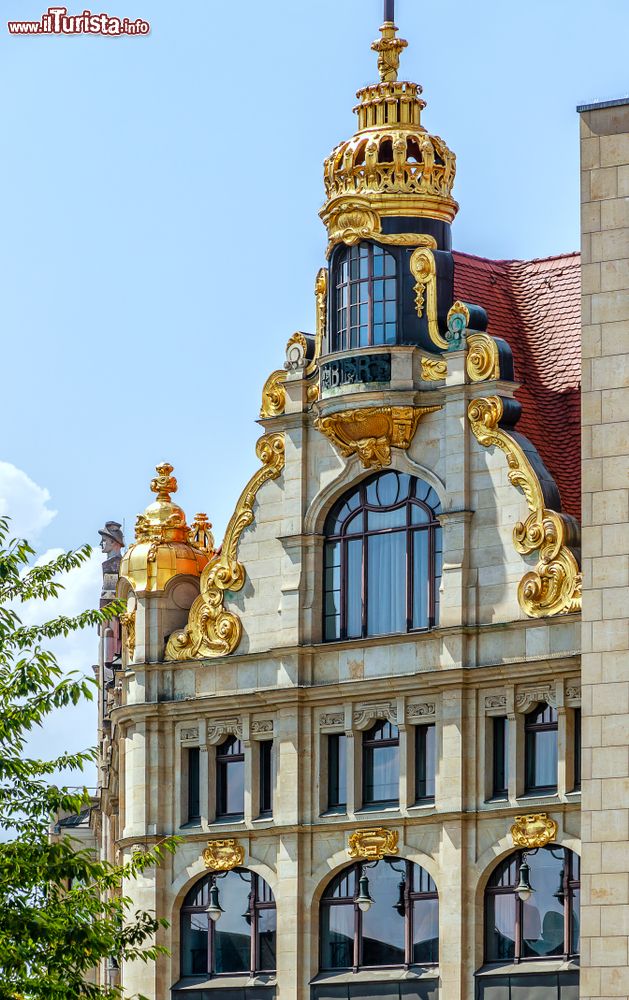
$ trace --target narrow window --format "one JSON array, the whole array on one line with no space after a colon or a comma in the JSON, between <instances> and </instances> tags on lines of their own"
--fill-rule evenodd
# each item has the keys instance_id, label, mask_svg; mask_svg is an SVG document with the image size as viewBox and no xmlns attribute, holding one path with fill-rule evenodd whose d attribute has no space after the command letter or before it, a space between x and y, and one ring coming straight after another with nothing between
<instances>
[{"instance_id":1,"label":"narrow window","mask_svg":"<svg viewBox=\"0 0 629 1000\"><path fill-rule=\"evenodd\" d=\"M217 806L216 811L217 817L232 817L236 819L242 818L244 810L244 755L241 742L234 736L228 738L217 748L216 763L217 789Z\"/></svg>"},{"instance_id":2,"label":"narrow window","mask_svg":"<svg viewBox=\"0 0 629 1000\"><path fill-rule=\"evenodd\" d=\"M556 792L557 786L558 747L557 742L558 730L557 711L547 704L541 704L527 714L525 725L525 751L526 793L543 793Z\"/></svg>"},{"instance_id":3,"label":"narrow window","mask_svg":"<svg viewBox=\"0 0 629 1000\"><path fill-rule=\"evenodd\" d=\"M200 749L197 747L187 749L187 822L191 823L200 819Z\"/></svg>"},{"instance_id":4,"label":"narrow window","mask_svg":"<svg viewBox=\"0 0 629 1000\"><path fill-rule=\"evenodd\" d=\"M492 797L498 799L508 799L508 721L506 717L493 717L493 778Z\"/></svg>"},{"instance_id":5,"label":"narrow window","mask_svg":"<svg viewBox=\"0 0 629 1000\"><path fill-rule=\"evenodd\" d=\"M379 721L363 735L363 805L376 805L380 806L397 805L399 801L399 737L398 728L387 721Z\"/></svg>"},{"instance_id":6,"label":"narrow window","mask_svg":"<svg viewBox=\"0 0 629 1000\"><path fill-rule=\"evenodd\" d=\"M397 337L397 293L396 262L393 255L376 244L363 243L339 252L334 266L335 288L335 305L333 321L332 351L339 351L375 345L395 344Z\"/></svg>"},{"instance_id":7,"label":"narrow window","mask_svg":"<svg viewBox=\"0 0 629 1000\"><path fill-rule=\"evenodd\" d=\"M582 723L581 716L581 708L574 709L574 741L573 745L574 759L574 790L577 791L581 789L581 747L582 743L581 730Z\"/></svg>"},{"instance_id":8,"label":"narrow window","mask_svg":"<svg viewBox=\"0 0 629 1000\"><path fill-rule=\"evenodd\" d=\"M346 739L345 734L333 734L328 736L328 809L339 810L346 810Z\"/></svg>"},{"instance_id":9,"label":"narrow window","mask_svg":"<svg viewBox=\"0 0 629 1000\"><path fill-rule=\"evenodd\" d=\"M416 726L415 758L416 800L419 803L433 803L435 798L436 752L436 728L434 724Z\"/></svg>"},{"instance_id":10,"label":"narrow window","mask_svg":"<svg viewBox=\"0 0 629 1000\"><path fill-rule=\"evenodd\" d=\"M272 784L272 758L273 740L266 740L259 743L259 771L260 791L259 816L271 816L273 807Z\"/></svg>"}]
</instances>

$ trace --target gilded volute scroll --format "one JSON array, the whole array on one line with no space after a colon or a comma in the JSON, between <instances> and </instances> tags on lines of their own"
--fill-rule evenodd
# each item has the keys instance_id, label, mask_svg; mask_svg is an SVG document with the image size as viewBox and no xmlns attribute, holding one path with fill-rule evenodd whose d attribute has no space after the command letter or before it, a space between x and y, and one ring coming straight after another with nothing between
<instances>
[{"instance_id":1,"label":"gilded volute scroll","mask_svg":"<svg viewBox=\"0 0 629 1000\"><path fill-rule=\"evenodd\" d=\"M231 653L238 647L242 634L242 626L238 616L224 608L225 591L237 592L243 587L246 574L244 566L238 560L238 546L243 530L254 521L253 507L258 491L267 481L278 478L284 466L284 436L280 434L268 434L257 441L256 452L263 466L255 472L242 493L228 525L220 552L211 559L201 575L199 596L191 606L188 622L184 630L173 633L168 640L165 653L165 660L185 660L221 657Z\"/></svg>"}]
</instances>

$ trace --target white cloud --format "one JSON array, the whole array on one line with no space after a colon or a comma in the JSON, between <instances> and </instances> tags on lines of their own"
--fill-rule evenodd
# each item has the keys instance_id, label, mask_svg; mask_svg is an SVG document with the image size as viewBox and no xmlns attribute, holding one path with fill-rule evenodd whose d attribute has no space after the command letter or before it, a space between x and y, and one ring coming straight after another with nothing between
<instances>
[{"instance_id":1,"label":"white cloud","mask_svg":"<svg viewBox=\"0 0 629 1000\"><path fill-rule=\"evenodd\" d=\"M11 516L10 535L24 537L31 541L36 540L43 530L50 524L57 512L49 508L48 504L51 498L48 490L38 485L22 470L9 462L0 461L0 515L7 515Z\"/></svg>"}]
</instances>

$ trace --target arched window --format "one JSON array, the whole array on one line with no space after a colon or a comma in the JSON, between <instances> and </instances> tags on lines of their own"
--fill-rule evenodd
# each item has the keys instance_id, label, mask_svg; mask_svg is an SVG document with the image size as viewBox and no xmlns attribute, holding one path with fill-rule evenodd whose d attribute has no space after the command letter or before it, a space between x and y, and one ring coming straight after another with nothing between
<instances>
[{"instance_id":1,"label":"arched window","mask_svg":"<svg viewBox=\"0 0 629 1000\"><path fill-rule=\"evenodd\" d=\"M426 871L415 863L392 858L365 865L357 864L345 869L334 878L325 890L320 906L320 936L321 948L320 963L322 970L371 968L434 964L438 962L438 898L435 884ZM357 900L364 886L360 884L363 873L368 879L368 894L371 901L366 910Z\"/></svg>"},{"instance_id":2,"label":"arched window","mask_svg":"<svg viewBox=\"0 0 629 1000\"><path fill-rule=\"evenodd\" d=\"M385 805L397 804L399 800L399 732L397 726L383 720L378 722L363 734L363 805Z\"/></svg>"},{"instance_id":3,"label":"arched window","mask_svg":"<svg viewBox=\"0 0 629 1000\"><path fill-rule=\"evenodd\" d=\"M441 528L436 516L440 510L440 502L433 488L421 480L395 471L386 471L365 480L336 504L326 520L324 619L325 641L427 629L433 627L438 620L439 584L442 562Z\"/></svg>"},{"instance_id":4,"label":"arched window","mask_svg":"<svg viewBox=\"0 0 629 1000\"><path fill-rule=\"evenodd\" d=\"M334 271L334 305L332 351L340 351L376 345L392 344L396 343L397 325L397 287L395 258L388 252L376 244L364 242L356 246L346 248L336 256Z\"/></svg>"},{"instance_id":5,"label":"arched window","mask_svg":"<svg viewBox=\"0 0 629 1000\"><path fill-rule=\"evenodd\" d=\"M545 793L557 791L558 741L558 718L556 709L546 703L539 705L526 715L525 724L525 789L527 793L541 792Z\"/></svg>"},{"instance_id":6,"label":"arched window","mask_svg":"<svg viewBox=\"0 0 629 1000\"><path fill-rule=\"evenodd\" d=\"M207 975L211 976L276 971L276 916L274 896L268 884L258 875L246 869L237 868L222 876L210 875L197 882L188 893L181 908L181 976ZM210 903L210 890L214 884L218 889L218 900L223 911L217 921L211 920L208 910Z\"/></svg>"},{"instance_id":7,"label":"arched window","mask_svg":"<svg viewBox=\"0 0 629 1000\"><path fill-rule=\"evenodd\" d=\"M227 817L242 818L244 809L244 753L241 741L234 736L230 736L221 744L217 747L216 760L216 817Z\"/></svg>"},{"instance_id":8,"label":"arched window","mask_svg":"<svg viewBox=\"0 0 629 1000\"><path fill-rule=\"evenodd\" d=\"M567 849L554 845L536 850L511 854L493 872L485 892L485 956L487 962L513 961L574 956L579 953L579 928L580 874L579 857ZM520 878L520 866L525 859L530 869L529 880L533 891L524 902L515 891Z\"/></svg>"}]
</instances>

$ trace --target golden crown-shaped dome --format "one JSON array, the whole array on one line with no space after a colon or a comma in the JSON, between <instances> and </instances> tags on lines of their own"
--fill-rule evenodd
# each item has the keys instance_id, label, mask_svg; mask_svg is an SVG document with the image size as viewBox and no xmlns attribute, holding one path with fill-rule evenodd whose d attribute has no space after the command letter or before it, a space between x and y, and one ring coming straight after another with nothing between
<instances>
[{"instance_id":1,"label":"golden crown-shaped dome","mask_svg":"<svg viewBox=\"0 0 629 1000\"><path fill-rule=\"evenodd\" d=\"M358 132L335 148L324 164L324 178L327 201L320 214L332 237L339 232L339 218L349 211L371 210L379 216L426 217L451 223L459 207L451 194L456 172L456 156L439 136L431 136L421 124L421 113L426 104L421 97L422 88L417 84L397 80L400 51L406 46L406 41L396 38L397 27L389 21L381 27L382 38L372 45L377 50L381 82L358 91L359 103L355 109L359 121Z\"/></svg>"},{"instance_id":2,"label":"golden crown-shaped dome","mask_svg":"<svg viewBox=\"0 0 629 1000\"><path fill-rule=\"evenodd\" d=\"M171 474L174 468L168 463L162 463L156 467L157 476L152 480L150 488L158 497L137 517L135 529L135 543L131 545L123 557L120 570L120 577L126 579L136 592L152 592L163 591L169 580L176 576L185 575L199 577L213 551L213 540L206 514L197 515L192 527L188 527L184 510L171 500L171 494L177 490L177 481Z\"/></svg>"}]
</instances>

